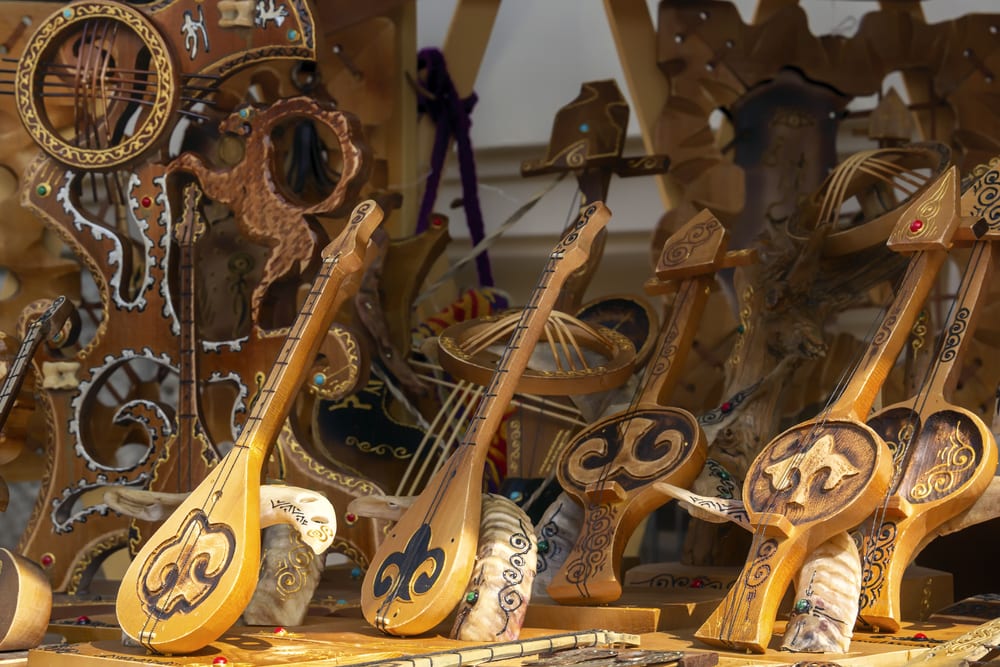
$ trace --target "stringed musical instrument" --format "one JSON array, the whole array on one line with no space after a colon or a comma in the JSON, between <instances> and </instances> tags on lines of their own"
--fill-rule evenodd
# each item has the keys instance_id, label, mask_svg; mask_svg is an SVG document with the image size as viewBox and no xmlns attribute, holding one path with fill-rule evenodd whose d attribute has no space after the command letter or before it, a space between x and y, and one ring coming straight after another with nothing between
<instances>
[{"instance_id":1,"label":"stringed musical instrument","mask_svg":"<svg viewBox=\"0 0 1000 667\"><path fill-rule=\"evenodd\" d=\"M169 233L175 217L170 213L163 165L156 162L169 136L188 147L191 136L201 139L207 129L196 122L176 132L179 119L211 120L201 107L214 107L219 83L235 72L268 59L314 59L318 56L312 3L306 0L273 4L225 0L170 0L141 4L83 0L52 8L36 19L4 92L14 92L19 118L43 154L19 174L22 205L41 218L93 278L100 303L85 303L96 329L71 359L35 361L53 381L39 392L39 405L53 426L47 446L47 470L32 514L17 549L42 565L56 591L84 592L107 554L128 544L128 522L101 503L87 504L107 483L144 487L160 445L168 436L173 417L139 395L156 388L133 365L160 373L174 370L179 328L168 290L159 289L172 267L168 265ZM110 390L115 407L105 406L97 394Z\"/></svg>"},{"instance_id":2,"label":"stringed musical instrument","mask_svg":"<svg viewBox=\"0 0 1000 667\"><path fill-rule=\"evenodd\" d=\"M180 332L179 373L175 430L165 442L157 460L152 464L148 489L153 492L183 492L194 488L222 458L210 439L202 417L199 399L198 348L196 290L194 252L195 240L203 234L205 225L197 210L203 193L194 183L184 187L182 216L175 229L180 247L178 309ZM155 529L155 524L133 518L129 531L130 551L135 554Z\"/></svg>"},{"instance_id":3,"label":"stringed musical instrument","mask_svg":"<svg viewBox=\"0 0 1000 667\"><path fill-rule=\"evenodd\" d=\"M2 432L15 405L17 397L26 377L30 361L41 342L47 338L52 347L61 347L74 341L79 330L79 319L72 303L63 296L58 296L28 327L16 354L6 370L0 393L0 432ZM14 459L21 451L21 443L11 441L9 445L7 439L0 437L0 464L6 463ZM0 511L6 510L9 500L9 490L4 480L0 477ZM68 320L70 324L64 331L64 325Z\"/></svg>"},{"instance_id":4,"label":"stringed musical instrument","mask_svg":"<svg viewBox=\"0 0 1000 667\"><path fill-rule=\"evenodd\" d=\"M555 247L511 337L463 438L454 452L431 479L413 504L395 525L379 547L362 583L361 606L366 621L387 634L410 635L425 632L441 622L459 601L471 574L476 552L481 513L482 474L490 443L515 392L519 377L525 370L564 280L585 262L594 239L610 218L610 210L598 202L588 206Z\"/></svg>"},{"instance_id":5,"label":"stringed musical instrument","mask_svg":"<svg viewBox=\"0 0 1000 667\"><path fill-rule=\"evenodd\" d=\"M381 209L370 199L357 205L342 233L323 250L323 264L245 425L232 449L153 535L137 555L123 577L116 601L117 617L124 633L150 650L162 653L194 652L217 638L236 621L252 594L257 578L260 554L259 532L260 528L259 499L262 468L335 313L330 308L344 279L361 267L370 236L383 217Z\"/></svg>"},{"instance_id":6,"label":"stringed musical instrument","mask_svg":"<svg viewBox=\"0 0 1000 667\"><path fill-rule=\"evenodd\" d=\"M993 217L990 211L980 210L973 220L983 222L980 239L974 244L936 356L916 395L876 412L866 423L890 445L895 471L889 493L860 528L863 573L859 615L867 623L883 631L897 632L900 628L901 614L900 596L903 573L930 533L972 505L981 495L995 474L997 463L997 446L991 429L976 413L949 401L961 375L963 360L990 287L996 256L996 232L984 223ZM975 198L975 191L970 189L963 197Z\"/></svg>"},{"instance_id":7,"label":"stringed musical instrument","mask_svg":"<svg viewBox=\"0 0 1000 667\"><path fill-rule=\"evenodd\" d=\"M246 5L249 22L234 20L231 1L174 0L138 5L100 0L82 0L60 7L39 23L28 41L14 71L13 90L22 124L42 150L63 165L80 170L110 170L144 161L168 139L179 118L207 119L197 108L198 103L211 105L218 80L244 67L269 58L316 60L314 13L306 0L289 3ZM74 111L74 132L66 136L55 123L56 112L65 105L69 97Z\"/></svg>"},{"instance_id":8,"label":"stringed musical instrument","mask_svg":"<svg viewBox=\"0 0 1000 667\"><path fill-rule=\"evenodd\" d=\"M670 499L654 485L662 480L686 488L702 470L706 455L706 438L695 416L683 409L665 406L683 371L685 361L707 301L716 270L747 257L745 253L726 255L728 232L707 209L690 220L665 243L657 269L658 281L680 278L670 319L661 329L653 357L628 408L604 419L579 432L567 446L556 468L561 487L584 507L583 523L575 544L546 590L550 596L561 603L598 604L616 601L623 591L618 576L625 545L641 518ZM651 289L662 292L664 283L654 281Z\"/></svg>"},{"instance_id":9,"label":"stringed musical instrument","mask_svg":"<svg viewBox=\"0 0 1000 667\"><path fill-rule=\"evenodd\" d=\"M754 534L745 566L721 603L694 635L706 644L763 653L769 644L778 605L792 577L800 568L807 554L838 532L851 529L870 514L887 492L892 474L892 454L880 436L864 423L877 393L903 346L944 260L959 219L957 170L951 167L903 211L886 245L897 251L914 252L895 297L860 360L834 401L816 417L778 434L761 451L750 466L743 489L743 500Z\"/></svg>"}]
</instances>

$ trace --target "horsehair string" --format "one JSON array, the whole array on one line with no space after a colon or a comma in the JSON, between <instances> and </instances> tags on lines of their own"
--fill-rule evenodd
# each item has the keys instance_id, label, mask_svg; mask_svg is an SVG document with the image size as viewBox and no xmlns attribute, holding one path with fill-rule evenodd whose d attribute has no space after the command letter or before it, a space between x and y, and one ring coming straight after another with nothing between
<instances>
[{"instance_id":1,"label":"horsehair string","mask_svg":"<svg viewBox=\"0 0 1000 667\"><path fill-rule=\"evenodd\" d=\"M772 481L774 488L783 488L789 480L796 463L800 462L814 440L818 430L826 424L829 418L829 410L835 402L834 397L845 388L847 379L853 376L864 360L864 356L859 356L849 374L845 372L841 376L836 391L830 395L826 405L821 412L822 417L819 421L813 420L807 432L801 438L793 456L787 457L791 462L782 470L782 478L777 482ZM847 168L838 170L831 179L829 188L822 204L820 220L824 220L825 212L829 211L833 201L837 201L838 205L842 205L842 194L846 186L847 172L851 172L866 156L859 157L855 155L846 160ZM766 525L757 525L754 530L748 557L752 558L763 545L763 539L766 533ZM730 618L728 637L731 638L735 628L736 619L732 618L737 605L742 605L743 599L733 599L723 616ZM765 506L764 512L772 512L777 505L777 493L772 493L771 498ZM915 258L910 262L901 284L905 284L917 263ZM838 194L838 199L830 200L830 189ZM747 591L746 595L752 595L752 591ZM750 567L749 560L745 567Z\"/></svg>"}]
</instances>

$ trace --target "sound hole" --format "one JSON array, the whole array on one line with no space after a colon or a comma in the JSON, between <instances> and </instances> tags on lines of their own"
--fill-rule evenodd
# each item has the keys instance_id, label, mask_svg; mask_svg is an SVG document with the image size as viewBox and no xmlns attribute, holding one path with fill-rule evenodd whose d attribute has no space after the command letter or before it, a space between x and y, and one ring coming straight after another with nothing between
<instances>
[{"instance_id":1,"label":"sound hole","mask_svg":"<svg viewBox=\"0 0 1000 667\"><path fill-rule=\"evenodd\" d=\"M15 85L18 107L26 128L43 150L68 166L85 169L103 169L134 161L159 140L170 121L175 104L173 72L166 46L145 17L127 6L80 3L56 12L33 35L18 66Z\"/></svg>"}]
</instances>

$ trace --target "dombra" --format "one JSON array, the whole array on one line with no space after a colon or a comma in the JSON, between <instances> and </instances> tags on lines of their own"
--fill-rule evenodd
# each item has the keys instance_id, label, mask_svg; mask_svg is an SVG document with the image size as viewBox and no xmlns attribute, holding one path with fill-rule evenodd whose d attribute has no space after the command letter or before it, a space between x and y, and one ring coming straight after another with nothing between
<instances>
[{"instance_id":1,"label":"dombra","mask_svg":"<svg viewBox=\"0 0 1000 667\"><path fill-rule=\"evenodd\" d=\"M236 621L251 597L259 569L260 547L260 476L264 462L333 317L331 306L345 278L360 268L372 232L382 220L382 210L370 199L357 206L342 234L323 251L323 264L246 424L232 449L151 537L124 574L116 601L116 612L123 632L148 649L162 653L194 652L217 638Z\"/></svg>"},{"instance_id":2,"label":"dombra","mask_svg":"<svg viewBox=\"0 0 1000 667\"><path fill-rule=\"evenodd\" d=\"M599 202L589 206L553 250L545 269L497 365L496 371L458 448L442 466L379 547L362 584L361 606L366 620L383 632L400 635L421 634L441 622L456 605L471 574L481 515L480 490L484 464L490 443L509 403L555 301L563 281L585 262L594 239L610 218L609 210Z\"/></svg>"},{"instance_id":3,"label":"dombra","mask_svg":"<svg viewBox=\"0 0 1000 667\"><path fill-rule=\"evenodd\" d=\"M892 455L884 441L860 419L869 411L880 386L894 362L946 256L951 239L960 220L957 170L951 167L903 211L889 239L890 248L914 253L894 300L838 398L817 417L789 429L767 444L750 466L743 490L744 505L755 532L746 565L724 600L694 635L712 645L764 652L770 640L778 603L795 571L800 568L805 557L833 535L858 525L886 494L892 474Z\"/></svg>"}]
</instances>

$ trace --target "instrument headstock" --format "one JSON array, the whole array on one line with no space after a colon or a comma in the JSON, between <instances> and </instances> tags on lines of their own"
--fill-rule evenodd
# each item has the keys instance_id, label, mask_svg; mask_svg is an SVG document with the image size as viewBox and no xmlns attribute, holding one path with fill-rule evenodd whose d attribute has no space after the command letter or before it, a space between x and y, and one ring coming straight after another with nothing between
<instances>
[{"instance_id":1,"label":"instrument headstock","mask_svg":"<svg viewBox=\"0 0 1000 667\"><path fill-rule=\"evenodd\" d=\"M346 227L336 239L332 241L322 250L321 255L324 262L336 262L347 270L352 270L360 267L364 260L365 253L372 235L381 223L384 216L383 209L373 200L365 200L356 206L352 212Z\"/></svg>"},{"instance_id":2,"label":"instrument headstock","mask_svg":"<svg viewBox=\"0 0 1000 667\"><path fill-rule=\"evenodd\" d=\"M588 258L592 247L599 234L605 227L611 216L610 210L601 202L595 202L586 207L575 222L564 234L560 241L551 252L550 259L558 261L563 269L571 271L583 266Z\"/></svg>"},{"instance_id":3,"label":"instrument headstock","mask_svg":"<svg viewBox=\"0 0 1000 667\"><path fill-rule=\"evenodd\" d=\"M887 242L887 246L894 251L905 253L923 250L948 250L951 246L952 238L959 226L961 209L958 170L952 166L943 173L918 197L902 212Z\"/></svg>"}]
</instances>

